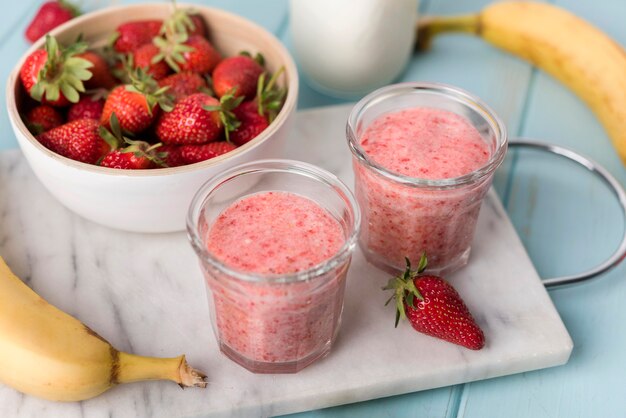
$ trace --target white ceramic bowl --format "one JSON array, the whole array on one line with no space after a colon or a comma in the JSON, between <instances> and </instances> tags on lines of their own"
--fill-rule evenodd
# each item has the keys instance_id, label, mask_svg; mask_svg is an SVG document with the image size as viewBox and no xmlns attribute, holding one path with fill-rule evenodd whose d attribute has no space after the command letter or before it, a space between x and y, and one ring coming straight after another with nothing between
<instances>
[{"instance_id":1,"label":"white ceramic bowl","mask_svg":"<svg viewBox=\"0 0 626 418\"><path fill-rule=\"evenodd\" d=\"M28 55L43 45L43 39L35 43L18 62L9 77L7 88L7 107L11 123L20 147L36 176L59 201L76 213L95 222L118 229L139 232L168 232L184 230L186 212L194 194L208 178L232 166L258 159L281 157L296 107L298 90L298 75L293 59L278 39L261 27L239 16L217 9L195 5L182 4L178 7L190 7L198 11L206 21L210 40L223 55L237 55L242 49L253 53L260 52L264 55L267 67L272 73L282 66L286 69L282 79L288 90L283 108L270 126L254 140L222 156L189 166L148 170L122 170L100 167L75 161L56 154L41 145L28 130L19 115L20 106L26 97L19 78L19 70ZM153 3L109 8L82 16L64 24L51 32L61 43L70 42L80 34L94 45L101 45L117 26L125 21L154 18L163 19L171 13L171 5L167 3Z\"/></svg>"}]
</instances>

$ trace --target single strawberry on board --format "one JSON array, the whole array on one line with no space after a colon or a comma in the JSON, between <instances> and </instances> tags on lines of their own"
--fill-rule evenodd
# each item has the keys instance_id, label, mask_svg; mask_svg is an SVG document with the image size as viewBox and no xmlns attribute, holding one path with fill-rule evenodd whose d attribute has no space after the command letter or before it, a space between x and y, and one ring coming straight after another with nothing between
<instances>
[{"instance_id":1,"label":"single strawberry on board","mask_svg":"<svg viewBox=\"0 0 626 418\"><path fill-rule=\"evenodd\" d=\"M30 132L34 135L38 135L44 132L48 131L61 125L65 122L63 116L56 108L46 105L38 105L29 111L26 116L26 124Z\"/></svg>"},{"instance_id":2,"label":"single strawberry on board","mask_svg":"<svg viewBox=\"0 0 626 418\"><path fill-rule=\"evenodd\" d=\"M219 63L212 72L213 88L217 96L220 97L233 90L236 97L243 96L248 100L253 98L256 92L259 76L265 71L259 61L263 62L262 56L257 54L258 59L254 59L247 55L242 55L226 58Z\"/></svg>"},{"instance_id":3,"label":"single strawberry on board","mask_svg":"<svg viewBox=\"0 0 626 418\"><path fill-rule=\"evenodd\" d=\"M132 133L139 133L151 126L158 116L160 108L166 112L172 111L172 98L166 92L168 87L159 87L158 83L140 67L130 75L131 84L118 86L107 97L100 120L102 125L109 128L109 122L113 113L117 115L122 129Z\"/></svg>"},{"instance_id":4,"label":"single strawberry on board","mask_svg":"<svg viewBox=\"0 0 626 418\"><path fill-rule=\"evenodd\" d=\"M230 95L224 96L220 101L204 93L196 93L185 98L176 103L172 111L162 114L156 124L156 135L163 144L173 144L177 145L188 144L202 144L218 140L222 132L227 134L237 128L239 122L236 119L232 110L240 104L242 98L235 98Z\"/></svg>"},{"instance_id":5,"label":"single strawberry on board","mask_svg":"<svg viewBox=\"0 0 626 418\"><path fill-rule=\"evenodd\" d=\"M74 160L90 164L94 164L104 156L111 148L103 138L99 134L99 121L92 119L80 119L63 124L36 137L45 147L61 155Z\"/></svg>"},{"instance_id":6,"label":"single strawberry on board","mask_svg":"<svg viewBox=\"0 0 626 418\"><path fill-rule=\"evenodd\" d=\"M90 68L94 65L87 60L76 56L87 49L87 44L83 42L78 42L64 48L60 46L54 37L47 35L44 49L36 50L28 56L20 69L20 78L27 93L35 100L54 106L65 106L79 101L80 93L86 91L83 82L93 77Z\"/></svg>"},{"instance_id":7,"label":"single strawberry on board","mask_svg":"<svg viewBox=\"0 0 626 418\"><path fill-rule=\"evenodd\" d=\"M81 119L91 119L100 120L103 111L104 103L104 99L94 96L85 95L80 98L79 102L70 106L67 115L68 121L71 121Z\"/></svg>"},{"instance_id":8,"label":"single strawberry on board","mask_svg":"<svg viewBox=\"0 0 626 418\"><path fill-rule=\"evenodd\" d=\"M175 102L176 102L194 93L203 92L208 89L207 81L203 77L196 73L184 72L173 74L159 81L159 86L164 87L169 86L167 93L173 97Z\"/></svg>"},{"instance_id":9,"label":"single strawberry on board","mask_svg":"<svg viewBox=\"0 0 626 418\"><path fill-rule=\"evenodd\" d=\"M27 40L33 43L41 37L45 35L50 31L55 28L79 15L80 11L76 7L66 0L52 0L43 3L27 27L25 34Z\"/></svg>"},{"instance_id":10,"label":"single strawberry on board","mask_svg":"<svg viewBox=\"0 0 626 418\"><path fill-rule=\"evenodd\" d=\"M396 309L396 327L400 319L408 319L413 328L419 332L463 346L473 350L479 350L484 347L485 341L483 332L475 322L467 307L455 289L446 281L440 277L432 275L422 274L427 264L426 254L422 254L417 270L411 270L411 264L407 257L406 262L406 269L404 273L391 279L382 290L393 290L394 294L387 302L395 299Z\"/></svg>"},{"instance_id":11,"label":"single strawberry on board","mask_svg":"<svg viewBox=\"0 0 626 418\"><path fill-rule=\"evenodd\" d=\"M141 20L139 21L132 21L121 24L116 30L110 41L116 51L122 53L128 53L133 51L144 44L152 43L153 38L158 36L164 21L160 20Z\"/></svg>"}]
</instances>

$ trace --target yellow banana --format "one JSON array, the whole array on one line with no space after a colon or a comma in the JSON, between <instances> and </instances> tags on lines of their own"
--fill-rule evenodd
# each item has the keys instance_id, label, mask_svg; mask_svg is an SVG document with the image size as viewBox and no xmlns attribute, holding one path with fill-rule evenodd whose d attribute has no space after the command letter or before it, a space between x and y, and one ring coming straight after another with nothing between
<instances>
[{"instance_id":1,"label":"yellow banana","mask_svg":"<svg viewBox=\"0 0 626 418\"><path fill-rule=\"evenodd\" d=\"M418 25L418 48L427 48L435 35L448 32L462 32L477 35L493 45L528 61L549 73L566 85L585 101L603 125L624 164L626 164L626 53L624 48L594 26L563 9L548 4L528 1L504 1L487 6L478 14L453 17L436 17L423 19Z\"/></svg>"},{"instance_id":2,"label":"yellow banana","mask_svg":"<svg viewBox=\"0 0 626 418\"><path fill-rule=\"evenodd\" d=\"M98 395L117 384L146 380L164 379L173 381L182 386L193 386L206 387L203 374L188 366L184 356L173 358L158 358L138 356L118 351L100 336L78 320L49 304L12 273L0 256L0 382L28 394L55 401L75 401L87 399Z\"/></svg>"}]
</instances>

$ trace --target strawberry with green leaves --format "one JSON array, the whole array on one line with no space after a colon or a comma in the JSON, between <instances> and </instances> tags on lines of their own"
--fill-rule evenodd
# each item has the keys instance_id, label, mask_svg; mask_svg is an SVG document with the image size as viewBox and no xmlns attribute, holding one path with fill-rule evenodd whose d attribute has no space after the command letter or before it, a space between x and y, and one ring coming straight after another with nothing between
<instances>
[{"instance_id":1,"label":"strawberry with green leaves","mask_svg":"<svg viewBox=\"0 0 626 418\"><path fill-rule=\"evenodd\" d=\"M142 68L152 77L156 80L162 79L168 76L172 72L169 66L160 56L160 50L155 44L150 43L141 46L132 53L133 60L132 61L135 68Z\"/></svg>"},{"instance_id":2,"label":"strawberry with green leaves","mask_svg":"<svg viewBox=\"0 0 626 418\"><path fill-rule=\"evenodd\" d=\"M162 37L158 37L154 39L154 44L159 48L160 52L154 59L154 63L163 60L176 72L193 72L201 74L206 74L211 72L222 59L221 55L206 38L196 35L189 36L187 33L169 33Z\"/></svg>"},{"instance_id":3,"label":"strawberry with green leaves","mask_svg":"<svg viewBox=\"0 0 626 418\"><path fill-rule=\"evenodd\" d=\"M221 97L229 92L234 91L234 95L237 97L241 96L248 100L253 98L256 92L259 77L264 71L262 64L264 58L258 53L256 59L251 58L248 53L242 53L242 55L226 58L220 62L212 72L213 88L217 96Z\"/></svg>"},{"instance_id":4,"label":"strawberry with green leaves","mask_svg":"<svg viewBox=\"0 0 626 418\"><path fill-rule=\"evenodd\" d=\"M148 169L160 167L165 165L162 159L165 155L157 151L161 144L150 144L144 141L134 140L123 135L119 122L114 112L109 122L111 130L107 130L104 126L100 126L99 131L100 136L111 146L111 150L101 159L99 165L104 167L120 169ZM126 145L122 148L118 148L122 145Z\"/></svg>"},{"instance_id":5,"label":"strawberry with green leaves","mask_svg":"<svg viewBox=\"0 0 626 418\"><path fill-rule=\"evenodd\" d=\"M27 40L33 43L56 27L80 15L80 11L72 4L65 0L51 0L43 3L27 27L25 32L25 36Z\"/></svg>"},{"instance_id":6,"label":"strawberry with green leaves","mask_svg":"<svg viewBox=\"0 0 626 418\"><path fill-rule=\"evenodd\" d=\"M266 129L269 125L268 118L264 115L259 113L258 108L258 104L254 101L249 101L243 103L232 111L240 124L230 135L230 141L234 144L240 146L245 144L253 139Z\"/></svg>"},{"instance_id":7,"label":"strawberry with green leaves","mask_svg":"<svg viewBox=\"0 0 626 418\"><path fill-rule=\"evenodd\" d=\"M278 87L277 82L278 78L284 70L282 66L266 83L266 72L260 75L258 80L256 98L252 101L245 102L233 110L236 119L240 122L238 127L230 134L230 140L235 144L240 146L252 140L267 128L275 118L283 103L286 92L284 88Z\"/></svg>"},{"instance_id":8,"label":"strawberry with green leaves","mask_svg":"<svg viewBox=\"0 0 626 418\"><path fill-rule=\"evenodd\" d=\"M173 98L175 102L176 102L194 93L203 92L207 93L209 90L206 79L196 73L184 72L173 74L159 81L159 85L162 87L168 86L169 88L167 91Z\"/></svg>"},{"instance_id":9,"label":"strawberry with green leaves","mask_svg":"<svg viewBox=\"0 0 626 418\"><path fill-rule=\"evenodd\" d=\"M116 114L122 129L131 133L138 133L148 129L157 118L161 109L167 112L172 111L172 99L166 92L168 87L159 87L158 83L142 69L138 68L130 75L131 84L118 86L107 97L100 121L103 126L110 127L109 123L112 113Z\"/></svg>"},{"instance_id":10,"label":"strawberry with green leaves","mask_svg":"<svg viewBox=\"0 0 626 418\"><path fill-rule=\"evenodd\" d=\"M479 350L484 347L485 341L483 332L474 320L467 307L455 289L446 281L440 277L432 275L422 274L427 265L426 255L422 254L417 271L411 270L410 260L406 259L406 269L404 273L391 279L382 290L391 290L395 293L387 302L395 299L396 309L396 327L400 319L408 319L413 328L419 332L463 346L473 350Z\"/></svg>"},{"instance_id":11,"label":"strawberry with green leaves","mask_svg":"<svg viewBox=\"0 0 626 418\"><path fill-rule=\"evenodd\" d=\"M30 132L34 135L38 135L44 132L48 131L61 125L65 122L63 116L56 108L46 105L38 105L29 111L26 116L26 124Z\"/></svg>"},{"instance_id":12,"label":"strawberry with green leaves","mask_svg":"<svg viewBox=\"0 0 626 418\"><path fill-rule=\"evenodd\" d=\"M158 138L163 144L202 144L218 140L222 132L226 133L227 139L230 132L236 129L238 122L235 117L233 111L241 102L241 98L236 98L231 95L227 95L218 100L204 93L195 93L181 100L175 104L173 110L162 114L157 122L155 131Z\"/></svg>"},{"instance_id":13,"label":"strawberry with green leaves","mask_svg":"<svg viewBox=\"0 0 626 418\"><path fill-rule=\"evenodd\" d=\"M99 129L100 125L98 121L93 119L78 119L64 124L37 136L38 141L52 151L65 157L78 161L90 164L96 164L103 156L109 152L111 148L107 143L99 134Z\"/></svg>"},{"instance_id":14,"label":"strawberry with green leaves","mask_svg":"<svg viewBox=\"0 0 626 418\"><path fill-rule=\"evenodd\" d=\"M88 70L93 66L91 62L76 55L85 52L87 44L83 42L78 42L64 48L60 46L54 37L47 35L44 49L36 50L28 56L20 69L20 78L27 93L35 100L54 106L62 107L79 101L80 93L85 91L84 82L92 77L92 73Z\"/></svg>"},{"instance_id":15,"label":"strawberry with green leaves","mask_svg":"<svg viewBox=\"0 0 626 418\"><path fill-rule=\"evenodd\" d=\"M190 36L198 35L199 36L206 37L206 26L204 20L198 13L198 12L192 9L178 9L174 3L174 10L170 17L164 21L163 25L160 32L162 36L173 33L184 33Z\"/></svg>"},{"instance_id":16,"label":"strawberry with green leaves","mask_svg":"<svg viewBox=\"0 0 626 418\"><path fill-rule=\"evenodd\" d=\"M145 44L151 43L154 38L159 35L163 22L162 20L139 20L137 21L132 21L121 24L116 30L110 41L115 51L125 54L132 52L139 47Z\"/></svg>"},{"instance_id":17,"label":"strawberry with green leaves","mask_svg":"<svg viewBox=\"0 0 626 418\"><path fill-rule=\"evenodd\" d=\"M87 51L77 55L77 57L84 59L90 62L93 66L88 70L92 73L92 77L84 82L85 87L88 89L106 89L108 90L112 88L117 84L115 79L113 76L108 64L103 56L93 51Z\"/></svg>"}]
</instances>

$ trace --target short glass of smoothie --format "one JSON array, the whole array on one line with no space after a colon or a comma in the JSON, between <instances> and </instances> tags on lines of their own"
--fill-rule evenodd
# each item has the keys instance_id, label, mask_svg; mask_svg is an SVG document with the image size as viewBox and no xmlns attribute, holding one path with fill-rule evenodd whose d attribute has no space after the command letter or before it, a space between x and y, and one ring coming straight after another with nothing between
<instances>
[{"instance_id":1,"label":"short glass of smoothie","mask_svg":"<svg viewBox=\"0 0 626 418\"><path fill-rule=\"evenodd\" d=\"M346 278L360 225L360 213L354 195L336 176L310 164L287 160L262 160L235 167L216 176L203 185L192 201L187 220L188 233L191 243L199 258L209 292L209 302L214 332L222 352L238 364L255 373L295 373L328 354L340 327Z\"/></svg>"},{"instance_id":2,"label":"short glass of smoothie","mask_svg":"<svg viewBox=\"0 0 626 418\"><path fill-rule=\"evenodd\" d=\"M496 114L480 99L458 88L442 84L413 82L392 85L375 91L362 99L352 110L347 125L347 140L353 156L353 168L355 176L355 193L362 212L363 220L359 244L369 262L388 271L404 270L406 256L416 263L424 251L428 257L429 271L435 274L448 274L467 264L482 201L491 184L495 169L501 164L507 150L507 135L505 126Z\"/></svg>"}]
</instances>

